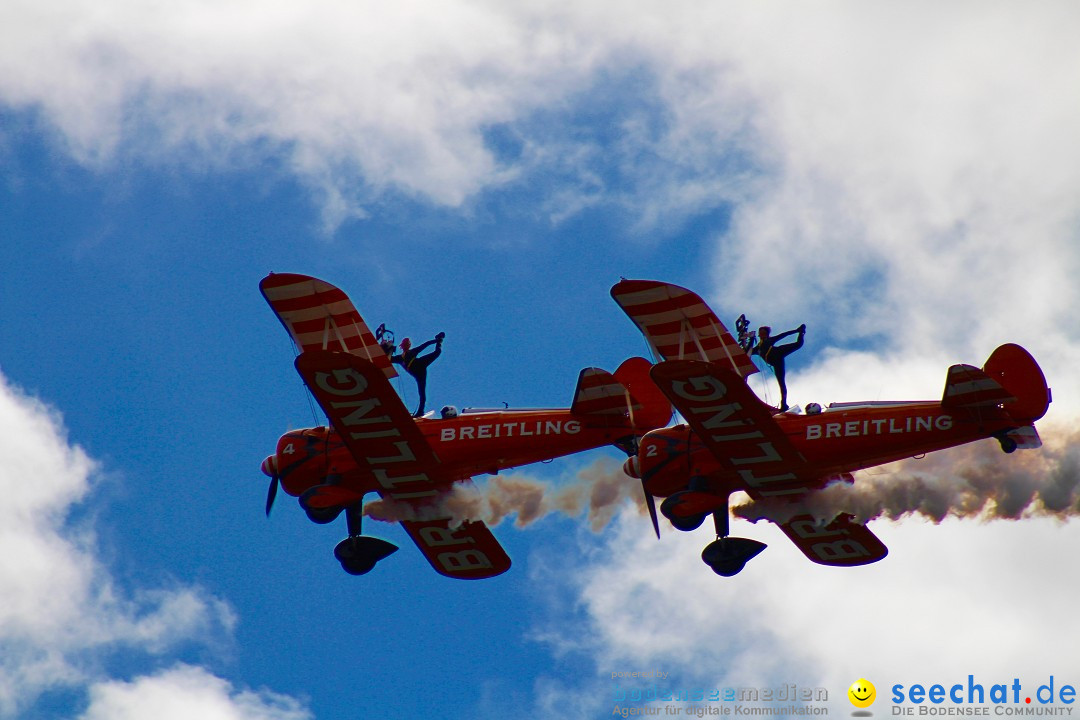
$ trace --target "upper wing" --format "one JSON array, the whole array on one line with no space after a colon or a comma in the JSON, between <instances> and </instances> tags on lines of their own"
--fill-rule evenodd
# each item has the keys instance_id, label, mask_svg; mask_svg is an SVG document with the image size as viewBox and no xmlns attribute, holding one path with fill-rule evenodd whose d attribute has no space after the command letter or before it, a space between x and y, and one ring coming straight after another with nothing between
<instances>
[{"instance_id":1,"label":"upper wing","mask_svg":"<svg viewBox=\"0 0 1080 720\"><path fill-rule=\"evenodd\" d=\"M653 367L652 377L682 415L688 424L723 467L738 474L747 493L755 499L785 495L795 501L818 486L820 478L810 472L805 460L773 419L770 411L734 372L713 364L686 360L663 362ZM847 516L840 516L826 526L819 525L809 514L779 524L780 528L810 560L824 565L849 566L871 563L886 557L887 549L866 526L855 523Z\"/></svg>"},{"instance_id":2,"label":"upper wing","mask_svg":"<svg viewBox=\"0 0 1080 720\"><path fill-rule=\"evenodd\" d=\"M457 478L448 476L442 471L438 458L381 370L362 358L345 353L311 349L298 356L295 363L298 371L360 467L368 470L376 480L380 496L397 501L420 505L433 501L449 488ZM510 560L483 522L469 522L451 530L449 517L420 522L401 523L436 571L449 577L471 579L492 577L510 569Z\"/></svg>"},{"instance_id":3,"label":"upper wing","mask_svg":"<svg viewBox=\"0 0 1080 720\"><path fill-rule=\"evenodd\" d=\"M744 350L701 298L689 290L672 284L648 280L622 280L611 288L611 296L640 329L656 353L667 360L691 358L722 364L731 367L741 378L757 372L757 368Z\"/></svg>"},{"instance_id":4,"label":"upper wing","mask_svg":"<svg viewBox=\"0 0 1080 720\"><path fill-rule=\"evenodd\" d=\"M760 401L735 372L716 364L690 360L670 360L655 365L651 371L652 378L723 468L737 474L747 489L763 496L801 494L818 478L807 474L807 463L773 419L771 408Z\"/></svg>"},{"instance_id":5,"label":"upper wing","mask_svg":"<svg viewBox=\"0 0 1080 720\"><path fill-rule=\"evenodd\" d=\"M329 350L347 352L364 358L373 363L390 379L398 375L389 358L376 341L375 337L344 292L326 282L303 274L269 274L261 281L260 288L265 298L302 352L313 350Z\"/></svg>"}]
</instances>

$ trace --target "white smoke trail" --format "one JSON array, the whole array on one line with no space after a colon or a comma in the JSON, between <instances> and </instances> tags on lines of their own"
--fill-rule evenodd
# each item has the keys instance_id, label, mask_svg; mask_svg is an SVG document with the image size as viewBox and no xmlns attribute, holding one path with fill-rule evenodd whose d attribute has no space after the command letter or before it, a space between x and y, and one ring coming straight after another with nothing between
<instances>
[{"instance_id":1,"label":"white smoke trail","mask_svg":"<svg viewBox=\"0 0 1080 720\"><path fill-rule=\"evenodd\" d=\"M370 502L364 508L365 515L373 519L389 522L408 520L424 520L449 517L454 525L470 520L481 520L490 527L496 526L512 515L515 527L523 528L552 513L575 517L585 514L590 527L595 532L602 530L627 498L641 501L640 483L624 474L619 463L604 456L579 472L570 484L558 486L538 481L521 474L491 477L480 483L457 483L435 503L423 505L385 500Z\"/></svg>"},{"instance_id":2,"label":"white smoke trail","mask_svg":"<svg viewBox=\"0 0 1080 720\"><path fill-rule=\"evenodd\" d=\"M1050 516L1064 520L1080 514L1080 432L1044 427L1042 449L1003 454L996 440L986 440L857 473L854 484L837 483L801 498L797 504L786 500L750 501L732 506L733 515L752 521L764 519L781 522L806 512L826 523L842 513L852 515L859 523L882 517L896 520L914 514L939 522L949 516L984 520ZM495 476L478 483L456 483L438 502L426 505L380 500L366 504L364 513L372 519L389 522L451 518L453 524L479 519L494 527L513 515L515 527L524 528L554 512L573 518L584 514L592 531L600 532L628 498L644 513L639 481L627 477L613 459L604 457L579 472L567 486L536 481L523 474Z\"/></svg>"},{"instance_id":3,"label":"white smoke trail","mask_svg":"<svg viewBox=\"0 0 1080 720\"><path fill-rule=\"evenodd\" d=\"M745 503L732 508L736 516L751 520L767 519L782 522L797 514L808 512L820 520L828 521L842 513L852 514L860 523L880 517L896 519L918 514L937 523L949 516L986 520L1049 516L1064 520L1080 514L1080 432L1051 428L1043 428L1043 448L1004 455L996 441L987 440L932 454L920 459L909 459L856 475L854 484L838 483L805 497L798 503L766 501Z\"/></svg>"}]
</instances>

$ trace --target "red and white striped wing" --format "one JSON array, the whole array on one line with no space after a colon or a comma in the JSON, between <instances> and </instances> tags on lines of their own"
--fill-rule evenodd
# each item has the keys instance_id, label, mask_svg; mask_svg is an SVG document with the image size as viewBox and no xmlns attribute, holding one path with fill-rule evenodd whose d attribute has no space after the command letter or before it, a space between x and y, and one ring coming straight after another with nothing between
<instances>
[{"instance_id":1,"label":"red and white striped wing","mask_svg":"<svg viewBox=\"0 0 1080 720\"><path fill-rule=\"evenodd\" d=\"M327 282L304 275L283 273L269 275L260 282L261 292L301 351L326 350L350 353L374 363L388 378L396 377L397 373L389 358L376 341L374 335L343 291Z\"/></svg>"},{"instance_id":2,"label":"red and white striped wing","mask_svg":"<svg viewBox=\"0 0 1080 720\"><path fill-rule=\"evenodd\" d=\"M611 289L611 296L640 329L656 353L666 360L685 359L696 359L730 366L742 379L758 371L756 366L732 335L700 297L687 289L663 282L646 280L622 280Z\"/></svg>"}]
</instances>

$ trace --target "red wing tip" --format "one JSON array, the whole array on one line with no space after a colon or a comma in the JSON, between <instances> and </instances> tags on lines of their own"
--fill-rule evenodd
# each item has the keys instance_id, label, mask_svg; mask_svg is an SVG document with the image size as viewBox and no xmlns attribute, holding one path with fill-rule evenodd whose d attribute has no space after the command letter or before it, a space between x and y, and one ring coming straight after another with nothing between
<instances>
[{"instance_id":1,"label":"red wing tip","mask_svg":"<svg viewBox=\"0 0 1080 720\"><path fill-rule=\"evenodd\" d=\"M275 273L271 272L260 281L260 287L277 287L315 279L307 275L292 273Z\"/></svg>"}]
</instances>

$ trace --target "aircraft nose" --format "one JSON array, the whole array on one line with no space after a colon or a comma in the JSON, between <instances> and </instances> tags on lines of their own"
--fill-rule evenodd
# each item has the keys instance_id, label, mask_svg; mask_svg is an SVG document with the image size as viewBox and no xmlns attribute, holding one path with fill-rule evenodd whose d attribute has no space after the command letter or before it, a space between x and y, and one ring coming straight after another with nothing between
<instances>
[{"instance_id":1,"label":"aircraft nose","mask_svg":"<svg viewBox=\"0 0 1080 720\"><path fill-rule=\"evenodd\" d=\"M278 468L276 455L271 455L264 459L261 465L261 471L269 477L276 477Z\"/></svg>"},{"instance_id":2,"label":"aircraft nose","mask_svg":"<svg viewBox=\"0 0 1080 720\"><path fill-rule=\"evenodd\" d=\"M630 456L625 462L623 467L624 473L630 477L640 479L640 474L638 458L637 456Z\"/></svg>"}]
</instances>

